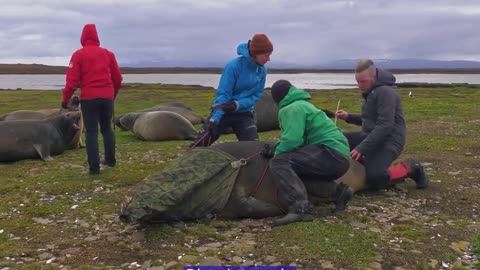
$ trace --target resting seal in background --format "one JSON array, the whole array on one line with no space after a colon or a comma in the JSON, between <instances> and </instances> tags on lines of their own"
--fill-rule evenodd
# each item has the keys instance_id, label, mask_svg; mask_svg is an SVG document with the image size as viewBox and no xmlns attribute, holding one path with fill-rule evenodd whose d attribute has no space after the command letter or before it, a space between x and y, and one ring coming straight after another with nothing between
<instances>
[{"instance_id":1,"label":"resting seal in background","mask_svg":"<svg viewBox=\"0 0 480 270\"><path fill-rule=\"evenodd\" d=\"M54 117L68 112L79 111L80 100L78 96L74 95L69 101L67 105L67 109L59 108L52 109L32 110L20 110L11 112L0 116L0 120L6 121L25 120L42 120ZM83 120L81 114L80 115L81 121L78 123L79 129L67 148L70 149L75 149L85 147L81 139L81 135L83 130Z\"/></svg>"},{"instance_id":2,"label":"resting seal in background","mask_svg":"<svg viewBox=\"0 0 480 270\"><path fill-rule=\"evenodd\" d=\"M58 116L43 120L34 120L6 121L0 122L0 162L11 162L31 158L40 158L46 161L50 159L52 155L57 155L63 153L70 143L79 129L80 117L80 112L69 112Z\"/></svg>"},{"instance_id":3,"label":"resting seal in background","mask_svg":"<svg viewBox=\"0 0 480 270\"><path fill-rule=\"evenodd\" d=\"M160 107L174 107L183 108L188 110L193 111L191 107L188 106L178 102L169 102L165 103L162 103L154 106L153 108Z\"/></svg>"},{"instance_id":4,"label":"resting seal in background","mask_svg":"<svg viewBox=\"0 0 480 270\"><path fill-rule=\"evenodd\" d=\"M167 104L162 104L154 106L154 107L141 110L120 115L115 117L114 122L116 126L125 131L127 130L131 130L133 126L127 126L123 125L122 118L130 114L142 113L147 112L164 111L168 111L176 113L184 117L193 125L204 123L206 119L198 114L192 111L191 108L186 106L179 103L165 103Z\"/></svg>"},{"instance_id":5,"label":"resting seal in background","mask_svg":"<svg viewBox=\"0 0 480 270\"><path fill-rule=\"evenodd\" d=\"M265 91L256 104L255 103L254 109L255 113L257 130L260 132L274 130L279 130L278 111L279 111L278 104L275 103L270 93Z\"/></svg>"},{"instance_id":6,"label":"resting seal in background","mask_svg":"<svg viewBox=\"0 0 480 270\"><path fill-rule=\"evenodd\" d=\"M0 121L23 120L42 120L51 117L58 116L59 114L71 111L78 111L79 109L80 100L78 96L72 96L67 105L67 109L59 108L52 109L32 110L23 110L13 111L9 113L0 116Z\"/></svg>"},{"instance_id":7,"label":"resting seal in background","mask_svg":"<svg viewBox=\"0 0 480 270\"><path fill-rule=\"evenodd\" d=\"M234 142L217 144L210 147L219 149L239 159L253 156L241 169L238 175L230 197L225 207L216 214L224 217L233 218L247 218L245 217L259 218L275 216L282 214L287 210L287 205L284 201L279 201L276 195L276 188L268 170L260 185L256 188L269 161L270 160L259 154L265 142L251 141L243 141L239 142ZM350 186L354 192L366 189L367 185L364 167L358 162L351 160L351 165L347 173L335 181L342 182ZM334 183L329 181L322 181L318 179L303 179L311 200L318 200L325 201L330 199L334 188Z\"/></svg>"},{"instance_id":8,"label":"resting seal in background","mask_svg":"<svg viewBox=\"0 0 480 270\"><path fill-rule=\"evenodd\" d=\"M195 140L197 132L191 123L181 115L168 111L156 111L154 112L136 113L132 116L135 119L131 119L133 124L132 130L136 137L142 140L149 141L187 140Z\"/></svg>"}]
</instances>

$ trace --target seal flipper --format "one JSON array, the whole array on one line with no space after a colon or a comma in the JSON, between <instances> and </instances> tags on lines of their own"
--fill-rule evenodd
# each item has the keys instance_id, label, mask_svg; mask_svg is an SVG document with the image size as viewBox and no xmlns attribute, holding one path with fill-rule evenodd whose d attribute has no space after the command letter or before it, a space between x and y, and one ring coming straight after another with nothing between
<instances>
[{"instance_id":1,"label":"seal flipper","mask_svg":"<svg viewBox=\"0 0 480 270\"><path fill-rule=\"evenodd\" d=\"M50 155L48 147L42 144L33 144L33 146L37 153L38 153L42 160L46 161L53 160L53 159Z\"/></svg>"},{"instance_id":2,"label":"seal flipper","mask_svg":"<svg viewBox=\"0 0 480 270\"><path fill-rule=\"evenodd\" d=\"M245 216L255 218L263 218L267 217L276 216L284 213L281 208L275 205L265 201L257 199L251 196L250 197L242 199L239 208L243 210L245 214Z\"/></svg>"},{"instance_id":3,"label":"seal flipper","mask_svg":"<svg viewBox=\"0 0 480 270\"><path fill-rule=\"evenodd\" d=\"M83 141L81 137L78 144L78 148L85 148L86 146L86 145Z\"/></svg>"},{"instance_id":4,"label":"seal flipper","mask_svg":"<svg viewBox=\"0 0 480 270\"><path fill-rule=\"evenodd\" d=\"M196 133L192 134L188 134L185 138L187 140L196 140L198 138L198 134Z\"/></svg>"}]
</instances>

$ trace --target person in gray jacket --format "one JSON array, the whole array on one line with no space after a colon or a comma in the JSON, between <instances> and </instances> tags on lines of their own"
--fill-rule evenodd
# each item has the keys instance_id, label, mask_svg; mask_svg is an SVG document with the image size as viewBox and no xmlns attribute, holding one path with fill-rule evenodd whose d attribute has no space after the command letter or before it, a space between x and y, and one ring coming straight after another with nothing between
<instances>
[{"instance_id":1,"label":"person in gray jacket","mask_svg":"<svg viewBox=\"0 0 480 270\"><path fill-rule=\"evenodd\" d=\"M351 150L350 154L352 158L363 163L366 169L368 185L372 189L381 189L390 187L407 178L413 179L416 183L417 188L422 189L428 187L429 180L418 160L410 159L393 163L400 155L403 150L405 143L406 129L400 95L393 88L395 77L387 71L377 68L371 60L367 59L358 61L355 76L358 86L364 99L361 114L354 114L341 110L336 111L337 118L342 119L349 123L363 126L360 132L345 132Z\"/></svg>"}]
</instances>

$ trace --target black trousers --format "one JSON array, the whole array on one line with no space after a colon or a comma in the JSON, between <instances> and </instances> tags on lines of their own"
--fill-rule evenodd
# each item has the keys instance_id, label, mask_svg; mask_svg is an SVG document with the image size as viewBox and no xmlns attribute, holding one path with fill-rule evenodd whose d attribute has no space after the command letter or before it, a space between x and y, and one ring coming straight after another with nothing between
<instances>
[{"instance_id":1,"label":"black trousers","mask_svg":"<svg viewBox=\"0 0 480 270\"><path fill-rule=\"evenodd\" d=\"M102 133L104 146L104 153L105 163L109 165L115 165L116 161L115 156L115 136L111 127L111 122L113 114L113 100L108 99L98 98L99 99L81 100L81 107L86 135L86 149L89 167L90 167L90 171L99 171L100 165L98 139L98 126L100 126L100 132Z\"/></svg>"},{"instance_id":2,"label":"black trousers","mask_svg":"<svg viewBox=\"0 0 480 270\"><path fill-rule=\"evenodd\" d=\"M215 134L211 139L211 143L215 142L219 138L221 134L225 132L231 127L236 136L239 141L254 141L258 140L258 136L254 113L250 112L241 112L239 113L227 113L223 116L218 125L218 130Z\"/></svg>"},{"instance_id":3,"label":"black trousers","mask_svg":"<svg viewBox=\"0 0 480 270\"><path fill-rule=\"evenodd\" d=\"M307 145L292 152L288 152L280 154L271 159L270 164L271 172L276 185L279 190L279 195L287 201L290 206L297 206L302 207L309 204L308 199L307 191L301 178L320 181L332 181L342 176L349 168L349 159L335 150L324 145Z\"/></svg>"},{"instance_id":4,"label":"black trousers","mask_svg":"<svg viewBox=\"0 0 480 270\"><path fill-rule=\"evenodd\" d=\"M383 189L389 186L390 176L388 172L388 168L392 163L392 162L398 158L398 155L393 151L380 146L376 148L368 153L361 153L365 155L364 165L366 170L366 175L369 188L374 189ZM358 145L359 145L366 136L366 134L362 132L347 132L343 134L348 138L350 149L354 149Z\"/></svg>"}]
</instances>

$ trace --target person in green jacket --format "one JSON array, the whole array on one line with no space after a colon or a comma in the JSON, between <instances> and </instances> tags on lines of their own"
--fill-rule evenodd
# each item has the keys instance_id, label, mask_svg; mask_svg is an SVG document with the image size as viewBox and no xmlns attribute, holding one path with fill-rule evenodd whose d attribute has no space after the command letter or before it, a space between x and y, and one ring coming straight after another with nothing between
<instances>
[{"instance_id":1,"label":"person in green jacket","mask_svg":"<svg viewBox=\"0 0 480 270\"><path fill-rule=\"evenodd\" d=\"M273 225L278 226L300 221L309 221L313 220L312 212L314 208L308 200L307 191L305 186L301 179L307 179L317 181L333 181L346 173L349 168L350 151L347 139L340 130L326 114L308 101L311 97L309 93L293 86L289 81L279 80L273 84L271 92L273 100L279 104L280 109L278 115L281 132L281 137L274 147L269 147L268 143L261 153L268 157L273 157L270 161L270 167L273 178L281 196L289 203L289 212L283 217L274 219ZM353 195L353 189L342 183L336 185L332 190L331 197L336 205L336 210L343 210Z\"/></svg>"}]
</instances>

